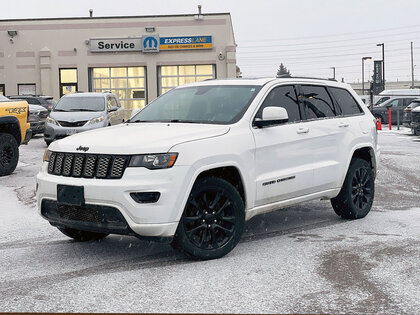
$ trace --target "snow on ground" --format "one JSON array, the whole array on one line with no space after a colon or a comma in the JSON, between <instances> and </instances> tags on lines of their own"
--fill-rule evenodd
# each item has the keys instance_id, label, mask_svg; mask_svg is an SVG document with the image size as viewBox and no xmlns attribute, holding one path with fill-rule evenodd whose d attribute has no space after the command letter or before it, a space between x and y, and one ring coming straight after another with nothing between
<instances>
[{"instance_id":1,"label":"snow on ground","mask_svg":"<svg viewBox=\"0 0 420 315\"><path fill-rule=\"evenodd\" d=\"M243 240L229 255L221 259L202 262L193 261L172 250L169 245L144 242L132 237L110 236L99 242L76 243L67 238L37 214L34 201L35 175L38 171L45 145L42 138L35 138L26 146L21 146L21 159L15 174L0 178L0 306L0 311L61 312L181 312L258 313L347 313L420 314L420 249L420 202L419 193L420 163L420 138L412 136L405 130L380 131L379 138L382 149L380 172L377 179L376 198L372 212L365 219L353 221L342 220L335 215L328 201L314 201L253 218L248 222Z\"/></svg>"}]
</instances>

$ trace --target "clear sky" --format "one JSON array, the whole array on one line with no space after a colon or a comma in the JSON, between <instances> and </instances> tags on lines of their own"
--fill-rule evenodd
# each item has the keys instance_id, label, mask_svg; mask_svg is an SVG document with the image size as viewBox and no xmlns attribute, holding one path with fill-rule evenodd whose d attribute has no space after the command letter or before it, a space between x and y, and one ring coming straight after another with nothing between
<instances>
[{"instance_id":1,"label":"clear sky","mask_svg":"<svg viewBox=\"0 0 420 315\"><path fill-rule=\"evenodd\" d=\"M204 12L231 12L237 45L237 63L244 76L274 76L279 65L282 61L293 75L332 77L331 67L336 67L336 75L338 79L344 78L346 82L357 82L361 77L361 58L367 56L381 60L381 47L376 47L377 43L385 42L386 80L411 80L410 41L414 41L414 62L419 64L417 79L420 74L420 0L295 0L198 0L73 0L69 1L57 0L0 0L0 19L54 17L87 16L90 8L94 9L94 16L131 15L151 15L193 13L197 12L197 5L202 4ZM370 77L373 66L372 61L365 61L365 78Z\"/></svg>"}]
</instances>

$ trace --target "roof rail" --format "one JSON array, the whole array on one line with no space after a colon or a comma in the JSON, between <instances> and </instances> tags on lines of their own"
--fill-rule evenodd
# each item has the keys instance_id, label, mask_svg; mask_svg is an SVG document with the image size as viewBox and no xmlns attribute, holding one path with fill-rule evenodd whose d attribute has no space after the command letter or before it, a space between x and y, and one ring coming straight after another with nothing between
<instances>
[{"instance_id":1,"label":"roof rail","mask_svg":"<svg viewBox=\"0 0 420 315\"><path fill-rule=\"evenodd\" d=\"M276 76L276 78L285 78L302 79L309 79L324 80L338 82L336 79L331 78L327 78L311 77L298 76L282 75L278 75L280 76Z\"/></svg>"}]
</instances>

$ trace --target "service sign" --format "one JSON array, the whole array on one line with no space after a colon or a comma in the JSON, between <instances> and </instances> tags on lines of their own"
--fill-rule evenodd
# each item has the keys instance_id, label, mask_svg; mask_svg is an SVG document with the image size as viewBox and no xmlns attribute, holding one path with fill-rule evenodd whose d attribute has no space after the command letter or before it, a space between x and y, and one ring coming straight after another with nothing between
<instances>
[{"instance_id":1,"label":"service sign","mask_svg":"<svg viewBox=\"0 0 420 315\"><path fill-rule=\"evenodd\" d=\"M185 36L183 37L160 37L160 50L181 50L202 49L212 49L212 36Z\"/></svg>"},{"instance_id":2,"label":"service sign","mask_svg":"<svg viewBox=\"0 0 420 315\"><path fill-rule=\"evenodd\" d=\"M110 38L106 39L90 39L90 52L116 52L137 51L142 51L141 38L115 38L111 39Z\"/></svg>"}]
</instances>

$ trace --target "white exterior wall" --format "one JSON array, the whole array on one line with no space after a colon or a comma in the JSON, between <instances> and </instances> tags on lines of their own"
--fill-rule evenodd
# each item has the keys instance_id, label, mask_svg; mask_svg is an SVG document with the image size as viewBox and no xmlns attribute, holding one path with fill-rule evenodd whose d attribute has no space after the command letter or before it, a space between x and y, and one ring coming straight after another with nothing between
<instances>
[{"instance_id":1,"label":"white exterior wall","mask_svg":"<svg viewBox=\"0 0 420 315\"><path fill-rule=\"evenodd\" d=\"M18 84L36 83L36 94L51 95L57 100L59 96L59 68L78 68L78 91L89 91L88 67L145 66L147 73L147 94L149 103L158 95L157 65L216 64L216 78L236 77L236 47L230 13L204 15L202 20L196 20L193 15L145 17L83 18L58 19L16 20L6 20L0 21L0 84L5 84L6 95L18 95ZM127 52L103 53L92 53L85 41L94 38L116 38L139 37L145 35L159 35L160 37L197 36L212 35L212 49L173 51L161 51L157 53ZM8 35L8 30L15 30L19 33L13 39ZM155 32L151 33L145 31L145 26L155 26ZM223 55L223 60L219 60L220 51Z\"/></svg>"}]
</instances>

